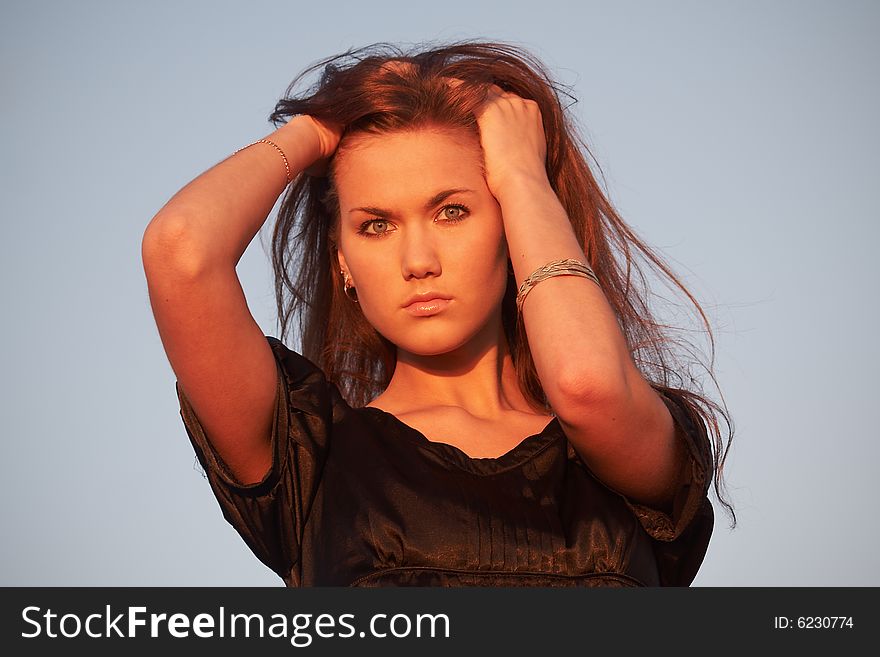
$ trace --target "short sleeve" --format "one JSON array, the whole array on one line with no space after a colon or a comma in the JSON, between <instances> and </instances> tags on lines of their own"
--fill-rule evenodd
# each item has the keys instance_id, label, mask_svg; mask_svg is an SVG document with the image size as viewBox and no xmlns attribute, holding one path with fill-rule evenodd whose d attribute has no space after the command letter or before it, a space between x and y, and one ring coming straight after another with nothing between
<instances>
[{"instance_id":1,"label":"short sleeve","mask_svg":"<svg viewBox=\"0 0 880 657\"><path fill-rule=\"evenodd\" d=\"M276 338L266 336L277 365L276 393L271 438L273 464L261 482L245 485L236 480L207 438L199 420L179 384L175 385L180 404L180 414L198 460L204 471L225 519L233 526L256 556L290 585L295 585L303 529L321 481L321 471L329 448L334 406L339 396L331 394L337 389L328 383L321 369L305 357L287 348Z\"/></svg>"},{"instance_id":2,"label":"short sleeve","mask_svg":"<svg viewBox=\"0 0 880 657\"><path fill-rule=\"evenodd\" d=\"M689 462L682 479L678 484L670 514L629 500L626 496L621 496L654 541L654 551L657 557L662 586L686 586L693 580L705 556L714 525L714 512L708 497L708 490L711 479L712 459L711 447L703 420L672 391L656 389L672 415L678 438L686 443Z\"/></svg>"}]
</instances>

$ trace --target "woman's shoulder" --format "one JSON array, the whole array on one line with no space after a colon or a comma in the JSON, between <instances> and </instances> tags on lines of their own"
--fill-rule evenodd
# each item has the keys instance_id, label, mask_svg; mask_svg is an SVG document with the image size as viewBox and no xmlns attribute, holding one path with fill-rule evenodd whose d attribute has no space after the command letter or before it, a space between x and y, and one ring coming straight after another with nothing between
<instances>
[{"instance_id":1,"label":"woman's shoulder","mask_svg":"<svg viewBox=\"0 0 880 657\"><path fill-rule=\"evenodd\" d=\"M305 380L309 378L326 379L324 372L318 365L301 353L290 348L281 340L272 336L264 336L272 350L277 361L289 378L295 381Z\"/></svg>"},{"instance_id":2,"label":"woman's shoulder","mask_svg":"<svg viewBox=\"0 0 880 657\"><path fill-rule=\"evenodd\" d=\"M319 418L329 423L337 419L350 408L347 402L336 384L330 381L321 367L303 354L286 346L284 342L272 336L265 336L271 348L277 364L279 383L291 410Z\"/></svg>"}]
</instances>

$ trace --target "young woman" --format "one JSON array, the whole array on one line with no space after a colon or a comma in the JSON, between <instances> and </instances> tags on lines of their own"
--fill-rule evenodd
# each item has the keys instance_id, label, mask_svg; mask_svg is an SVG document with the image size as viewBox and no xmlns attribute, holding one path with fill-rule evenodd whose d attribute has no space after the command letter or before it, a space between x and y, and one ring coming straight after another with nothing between
<instances>
[{"instance_id":1,"label":"young woman","mask_svg":"<svg viewBox=\"0 0 880 657\"><path fill-rule=\"evenodd\" d=\"M717 494L723 462L717 421L698 405L717 407L691 391L669 386L671 348L631 280L633 244L677 283L669 271L619 218L596 184L551 76L531 54L506 44L471 41L408 52L382 45L323 60L297 78L270 118L281 127L205 172L178 192L150 222L143 239L143 258L154 316L177 382L182 420L224 514L257 556L290 586L689 585L705 555L715 520L707 492L714 475ZM234 267L286 188L272 240L281 336L296 315L302 347L297 352L262 331L250 314ZM295 85L317 69L323 74L306 95L292 96ZM612 243L627 257L625 273L614 257Z\"/></svg>"}]
</instances>

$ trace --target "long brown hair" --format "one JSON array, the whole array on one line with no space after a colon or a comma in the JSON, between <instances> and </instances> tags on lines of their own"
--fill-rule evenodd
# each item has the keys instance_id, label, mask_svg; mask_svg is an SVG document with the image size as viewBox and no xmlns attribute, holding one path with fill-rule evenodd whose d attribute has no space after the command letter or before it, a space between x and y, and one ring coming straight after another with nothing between
<instances>
[{"instance_id":1,"label":"long brown hair","mask_svg":"<svg viewBox=\"0 0 880 657\"><path fill-rule=\"evenodd\" d=\"M641 255L650 269L664 276L692 302L711 341L712 355L707 370L713 381L714 340L708 319L696 299L676 277L667 264L621 219L593 177L586 155L595 162L567 109L577 100L551 77L544 65L524 49L505 43L467 40L436 47L416 46L406 51L392 44L378 43L315 62L295 78L269 118L276 126L301 113L345 126L338 152L344 150L347 136L361 134L382 134L425 127L461 128L479 133L474 111L484 102L490 83L538 103L543 119L547 146L546 166L550 182L567 213L575 233L619 321L634 360L645 378L657 389L681 399L694 419L711 428L715 493L736 523L732 505L721 497L721 476L734 431L727 412L706 396L688 389L701 387L695 376L682 377L696 358L685 360L674 351L688 343L671 338L674 327L656 322L648 301L652 293L636 257ZM284 195L272 238L272 259L281 336L285 336L293 318L297 321L301 353L321 367L351 406L363 406L385 389L394 373L397 348L369 324L357 306L345 296L337 257L338 205L331 162L326 178L300 174ZM545 412L549 409L515 305L516 282L510 273L501 311L505 332L521 389L533 407ZM294 90L317 70L321 77L302 93L294 96ZM730 429L725 446L715 414L723 418ZM461 82L450 86L450 78Z\"/></svg>"}]
</instances>

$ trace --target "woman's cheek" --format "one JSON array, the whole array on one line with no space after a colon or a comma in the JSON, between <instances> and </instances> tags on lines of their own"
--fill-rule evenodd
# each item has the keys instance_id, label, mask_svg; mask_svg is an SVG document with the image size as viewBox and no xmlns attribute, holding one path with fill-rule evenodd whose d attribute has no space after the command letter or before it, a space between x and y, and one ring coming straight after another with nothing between
<instances>
[{"instance_id":1,"label":"woman's cheek","mask_svg":"<svg viewBox=\"0 0 880 657\"><path fill-rule=\"evenodd\" d=\"M362 312L369 323L380 332L384 334L386 329L391 327L395 318L394 313L393 300L388 294L382 295L380 290L372 290L359 299Z\"/></svg>"}]
</instances>

